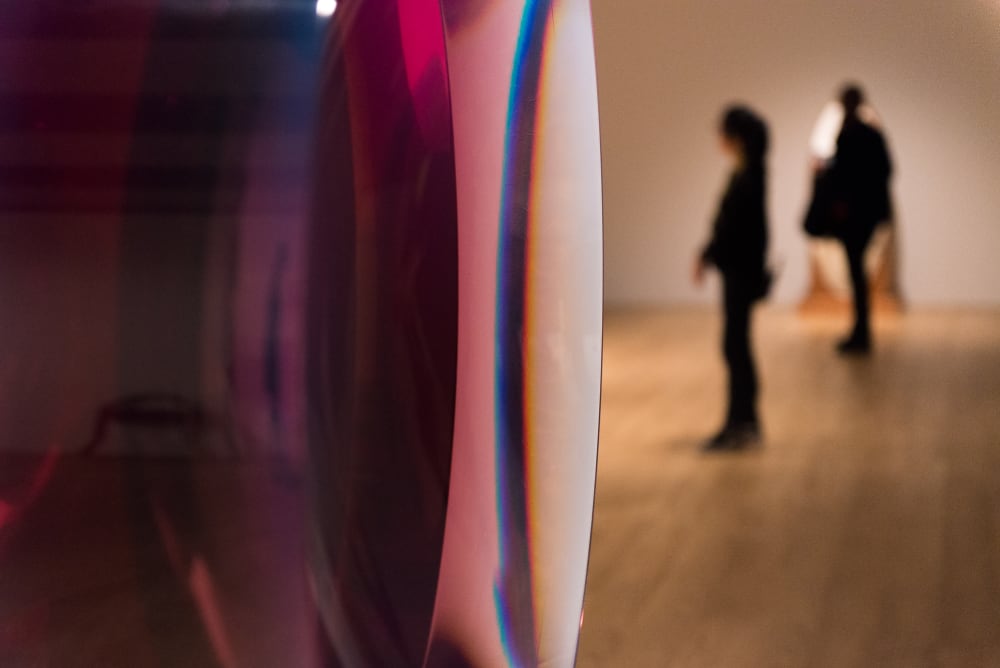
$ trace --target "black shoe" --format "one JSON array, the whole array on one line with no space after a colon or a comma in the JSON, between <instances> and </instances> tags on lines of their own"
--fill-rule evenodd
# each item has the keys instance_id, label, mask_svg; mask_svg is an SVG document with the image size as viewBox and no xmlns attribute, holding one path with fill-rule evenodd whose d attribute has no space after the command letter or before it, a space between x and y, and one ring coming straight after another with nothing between
<instances>
[{"instance_id":1,"label":"black shoe","mask_svg":"<svg viewBox=\"0 0 1000 668\"><path fill-rule=\"evenodd\" d=\"M836 347L837 352L844 355L866 355L870 353L872 348L870 338L866 337L852 336L838 343Z\"/></svg>"},{"instance_id":2,"label":"black shoe","mask_svg":"<svg viewBox=\"0 0 1000 668\"><path fill-rule=\"evenodd\" d=\"M759 425L753 422L725 426L721 431L706 442L702 447L702 452L736 451L759 445L761 440L761 434Z\"/></svg>"}]
</instances>

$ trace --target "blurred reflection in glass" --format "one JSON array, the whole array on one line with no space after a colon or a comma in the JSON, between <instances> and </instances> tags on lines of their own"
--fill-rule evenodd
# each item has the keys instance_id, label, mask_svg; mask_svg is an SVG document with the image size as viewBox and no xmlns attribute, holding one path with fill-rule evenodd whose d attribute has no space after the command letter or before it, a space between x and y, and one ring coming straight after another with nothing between
<instances>
[{"instance_id":1,"label":"blurred reflection in glass","mask_svg":"<svg viewBox=\"0 0 1000 668\"><path fill-rule=\"evenodd\" d=\"M265 9L218 8L179 2L54 3L3 2L0 32L0 309L4 317L0 453L0 627L0 661L4 666L305 665L316 663L315 617L303 568L305 417L303 326L306 233L311 189L310 161L324 29L312 6Z\"/></svg>"}]
</instances>

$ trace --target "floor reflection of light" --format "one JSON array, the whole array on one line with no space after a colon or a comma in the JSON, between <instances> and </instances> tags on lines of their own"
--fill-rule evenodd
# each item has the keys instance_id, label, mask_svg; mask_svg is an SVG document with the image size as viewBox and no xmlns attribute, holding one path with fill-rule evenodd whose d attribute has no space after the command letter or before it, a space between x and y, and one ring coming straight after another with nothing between
<instances>
[{"instance_id":1,"label":"floor reflection of light","mask_svg":"<svg viewBox=\"0 0 1000 668\"><path fill-rule=\"evenodd\" d=\"M326 17L332 16L336 9L337 5L337 0L317 0L316 9L317 16Z\"/></svg>"}]
</instances>

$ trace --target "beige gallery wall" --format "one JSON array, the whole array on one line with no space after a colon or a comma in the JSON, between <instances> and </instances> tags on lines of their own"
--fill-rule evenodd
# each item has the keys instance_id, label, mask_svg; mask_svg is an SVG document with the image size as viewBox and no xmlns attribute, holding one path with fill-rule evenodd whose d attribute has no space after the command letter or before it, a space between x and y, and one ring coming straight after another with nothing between
<instances>
[{"instance_id":1,"label":"beige gallery wall","mask_svg":"<svg viewBox=\"0 0 1000 668\"><path fill-rule=\"evenodd\" d=\"M714 134L719 112L728 101L744 101L759 109L772 124L771 197L772 255L785 263L776 298L792 304L805 292L808 265L806 244L800 232L800 218L808 196L807 149L809 134L821 108L845 78L861 81L884 120L897 167L895 190L900 222L901 284L909 303L931 305L1000 304L1000 0L593 0L598 65L605 195L606 293L608 303L627 304L699 302L715 298L712 289L695 290L688 279L691 257L704 238L726 174Z\"/></svg>"}]
</instances>

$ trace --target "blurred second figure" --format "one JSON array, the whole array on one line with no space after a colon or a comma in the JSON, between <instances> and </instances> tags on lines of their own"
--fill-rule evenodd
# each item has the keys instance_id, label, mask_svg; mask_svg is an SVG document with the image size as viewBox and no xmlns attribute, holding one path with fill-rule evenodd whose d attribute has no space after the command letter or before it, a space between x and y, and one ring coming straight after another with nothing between
<instances>
[{"instance_id":1,"label":"blurred second figure","mask_svg":"<svg viewBox=\"0 0 1000 668\"><path fill-rule=\"evenodd\" d=\"M715 267L722 276L722 300L724 320L723 351L728 370L728 411L721 430L704 444L704 449L710 451L742 449L760 443L761 430L757 407L759 380L751 348L751 320L753 305L768 294L772 277L766 266L768 235L766 196L767 179L765 162L769 143L767 125L757 113L744 106L732 106L725 111L719 128L722 149L732 162L732 172L715 218L710 240L695 260L694 282L701 286L708 268Z\"/></svg>"},{"instance_id":2,"label":"blurred second figure","mask_svg":"<svg viewBox=\"0 0 1000 668\"><path fill-rule=\"evenodd\" d=\"M884 136L878 128L863 119L861 112L866 100L862 88L848 83L841 92L840 100L844 113L843 125L837 140L836 154L827 169L833 198L831 213L835 227L835 234L844 245L853 289L855 320L854 326L849 336L837 345L841 353L866 354L871 350L870 304L869 286L864 262L867 247L878 224L893 217L888 184L894 169Z\"/></svg>"}]
</instances>

